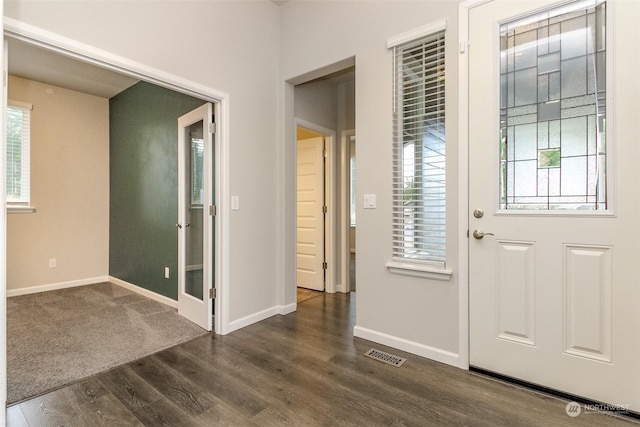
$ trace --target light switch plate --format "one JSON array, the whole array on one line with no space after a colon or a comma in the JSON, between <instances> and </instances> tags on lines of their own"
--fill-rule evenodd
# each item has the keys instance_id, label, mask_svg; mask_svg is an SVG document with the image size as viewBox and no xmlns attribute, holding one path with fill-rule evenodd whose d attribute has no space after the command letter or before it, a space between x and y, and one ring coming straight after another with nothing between
<instances>
[{"instance_id":1,"label":"light switch plate","mask_svg":"<svg viewBox=\"0 0 640 427\"><path fill-rule=\"evenodd\" d=\"M236 211L240 209L240 207L239 196L232 196L231 199L231 210Z\"/></svg>"},{"instance_id":2,"label":"light switch plate","mask_svg":"<svg viewBox=\"0 0 640 427\"><path fill-rule=\"evenodd\" d=\"M375 209L376 207L376 194L365 194L364 197L364 209Z\"/></svg>"}]
</instances>

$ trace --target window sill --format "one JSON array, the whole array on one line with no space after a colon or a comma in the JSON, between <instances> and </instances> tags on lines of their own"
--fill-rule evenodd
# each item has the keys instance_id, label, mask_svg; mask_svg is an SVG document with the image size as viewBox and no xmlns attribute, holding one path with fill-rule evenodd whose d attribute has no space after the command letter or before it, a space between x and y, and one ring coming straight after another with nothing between
<instances>
[{"instance_id":1,"label":"window sill","mask_svg":"<svg viewBox=\"0 0 640 427\"><path fill-rule=\"evenodd\" d=\"M395 261L390 261L385 264L390 273L408 276L443 281L450 281L452 274L452 270L442 269L427 265L421 265L416 263L412 263Z\"/></svg>"},{"instance_id":2,"label":"window sill","mask_svg":"<svg viewBox=\"0 0 640 427\"><path fill-rule=\"evenodd\" d=\"M31 214L36 212L36 208L31 206L13 206L9 205L6 209L8 214Z\"/></svg>"}]
</instances>

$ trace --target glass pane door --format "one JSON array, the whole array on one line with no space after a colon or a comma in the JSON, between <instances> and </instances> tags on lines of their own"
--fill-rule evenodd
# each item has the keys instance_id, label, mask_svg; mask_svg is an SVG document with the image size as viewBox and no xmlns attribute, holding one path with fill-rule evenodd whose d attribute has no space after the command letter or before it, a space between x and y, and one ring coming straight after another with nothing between
<instances>
[{"instance_id":1,"label":"glass pane door","mask_svg":"<svg viewBox=\"0 0 640 427\"><path fill-rule=\"evenodd\" d=\"M178 118L178 219L177 223L178 233L178 313L207 330L212 330L212 294L210 290L213 286L212 274L214 261L213 233L214 229L213 216L214 205L213 156L214 151L213 135L210 131L213 117L213 105L208 103Z\"/></svg>"},{"instance_id":2,"label":"glass pane door","mask_svg":"<svg viewBox=\"0 0 640 427\"><path fill-rule=\"evenodd\" d=\"M184 292L200 300L203 299L203 258L204 253L203 236L204 176L204 155L203 120L184 128L185 140L189 142L184 145L185 155L188 165L184 170L186 175L184 181L187 187L183 193L187 199L184 204L184 217L187 221L184 225L185 241L185 249Z\"/></svg>"}]
</instances>

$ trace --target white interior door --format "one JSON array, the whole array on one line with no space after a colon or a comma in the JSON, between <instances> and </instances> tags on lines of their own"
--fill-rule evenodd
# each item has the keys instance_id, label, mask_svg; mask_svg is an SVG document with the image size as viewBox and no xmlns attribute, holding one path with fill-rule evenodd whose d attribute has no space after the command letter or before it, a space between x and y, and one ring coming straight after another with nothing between
<instances>
[{"instance_id":1,"label":"white interior door","mask_svg":"<svg viewBox=\"0 0 640 427\"><path fill-rule=\"evenodd\" d=\"M178 118L179 131L178 170L179 199L178 208L178 283L178 313L208 331L212 330L212 302L209 291L213 286L213 276L214 256L213 252L214 228L213 224L214 186L213 178L214 152L214 135L210 131L213 114L213 105L208 103Z\"/></svg>"},{"instance_id":2,"label":"white interior door","mask_svg":"<svg viewBox=\"0 0 640 427\"><path fill-rule=\"evenodd\" d=\"M324 202L324 137L318 137L297 141L297 286L316 290L324 291L324 214L323 210Z\"/></svg>"},{"instance_id":3,"label":"white interior door","mask_svg":"<svg viewBox=\"0 0 640 427\"><path fill-rule=\"evenodd\" d=\"M640 409L640 331L638 271L639 244L637 174L639 155L636 133L639 90L632 71L639 66L636 53L638 5L633 2L566 4L559 8L549 1L515 1L497 0L472 8L469 17L469 190L470 364L479 368L590 399Z\"/></svg>"}]
</instances>

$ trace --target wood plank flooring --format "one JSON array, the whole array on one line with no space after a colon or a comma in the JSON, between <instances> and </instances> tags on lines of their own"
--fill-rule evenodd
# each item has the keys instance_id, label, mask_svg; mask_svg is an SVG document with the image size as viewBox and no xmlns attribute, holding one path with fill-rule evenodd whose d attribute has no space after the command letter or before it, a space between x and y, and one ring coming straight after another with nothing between
<instances>
[{"instance_id":1,"label":"wood plank flooring","mask_svg":"<svg viewBox=\"0 0 640 427\"><path fill-rule=\"evenodd\" d=\"M317 291L300 287L298 287L297 290L297 303L299 304L312 298L314 298L322 295L324 293L321 291Z\"/></svg>"},{"instance_id":2,"label":"wood plank flooring","mask_svg":"<svg viewBox=\"0 0 640 427\"><path fill-rule=\"evenodd\" d=\"M325 294L298 304L298 312L284 316L276 316L225 336L208 335L91 377L85 380L8 408L8 426L284 426L413 426L444 425L496 426L598 426L639 425L629 419L591 413L572 418L565 413L566 401L531 391L353 337L352 333L355 311L355 295ZM371 347L407 358L407 362L399 368L362 356Z\"/></svg>"}]
</instances>

